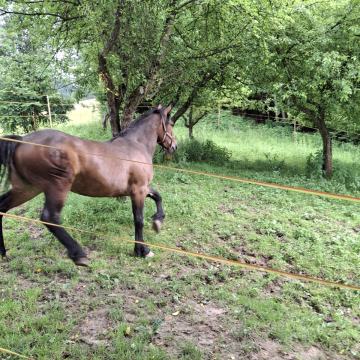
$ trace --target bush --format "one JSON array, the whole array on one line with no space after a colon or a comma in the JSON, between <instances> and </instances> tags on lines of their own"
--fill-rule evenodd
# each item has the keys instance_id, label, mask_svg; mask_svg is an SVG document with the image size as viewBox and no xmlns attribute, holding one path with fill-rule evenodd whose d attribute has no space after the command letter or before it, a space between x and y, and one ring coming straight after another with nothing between
<instances>
[{"instance_id":1,"label":"bush","mask_svg":"<svg viewBox=\"0 0 360 360\"><path fill-rule=\"evenodd\" d=\"M207 140L204 142L192 139L181 142L178 145L178 149L172 157L172 160L178 163L181 162L201 162L205 161L214 164L221 165L229 161L231 157L231 153L228 149L221 147L217 145L211 140ZM154 158L154 162L163 162L164 158L158 150Z\"/></svg>"},{"instance_id":2,"label":"bush","mask_svg":"<svg viewBox=\"0 0 360 360\"><path fill-rule=\"evenodd\" d=\"M312 153L307 157L306 162L306 166L305 171L307 179L308 178L321 178L323 172L322 168L323 160L323 152L321 149L313 153Z\"/></svg>"},{"instance_id":3,"label":"bush","mask_svg":"<svg viewBox=\"0 0 360 360\"><path fill-rule=\"evenodd\" d=\"M333 167L334 171L333 173L332 182L338 184L345 190L355 191L359 191L360 187L360 175L356 168L354 168L350 165L335 159L333 159ZM322 166L323 160L323 154L322 150L319 150L314 153L312 153L307 157L306 166L306 175L308 179L321 179L323 172Z\"/></svg>"}]
</instances>

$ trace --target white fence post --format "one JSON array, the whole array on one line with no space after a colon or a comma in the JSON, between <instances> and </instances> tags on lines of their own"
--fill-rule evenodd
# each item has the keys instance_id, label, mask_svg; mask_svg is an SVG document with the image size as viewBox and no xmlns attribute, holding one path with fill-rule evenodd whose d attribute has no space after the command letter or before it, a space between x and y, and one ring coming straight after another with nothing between
<instances>
[{"instance_id":1,"label":"white fence post","mask_svg":"<svg viewBox=\"0 0 360 360\"><path fill-rule=\"evenodd\" d=\"M219 102L218 107L218 114L217 121L217 125L218 129L220 127L221 119L221 106Z\"/></svg>"},{"instance_id":2,"label":"white fence post","mask_svg":"<svg viewBox=\"0 0 360 360\"><path fill-rule=\"evenodd\" d=\"M52 128L52 119L51 110L49 97L50 96L46 95L47 100L48 112L49 119L50 123L50 128Z\"/></svg>"}]
</instances>

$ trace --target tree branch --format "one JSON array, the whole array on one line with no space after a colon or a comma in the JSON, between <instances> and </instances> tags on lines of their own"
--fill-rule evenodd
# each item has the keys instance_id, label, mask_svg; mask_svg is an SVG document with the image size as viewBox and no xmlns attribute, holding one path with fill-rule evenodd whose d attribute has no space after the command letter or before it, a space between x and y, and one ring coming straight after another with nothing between
<instances>
[{"instance_id":1,"label":"tree branch","mask_svg":"<svg viewBox=\"0 0 360 360\"><path fill-rule=\"evenodd\" d=\"M158 54L157 55L150 65L148 72L145 75L145 81L140 84L133 90L128 98L124 111L123 120L125 127L130 122L133 114L140 103L146 96L149 92L155 85L158 74L164 60L168 44L169 44L175 18L177 14L179 8L174 8L176 0L173 0L171 6L172 8L169 12L165 20L163 32L160 41Z\"/></svg>"},{"instance_id":2,"label":"tree branch","mask_svg":"<svg viewBox=\"0 0 360 360\"><path fill-rule=\"evenodd\" d=\"M199 0L187 0L189 1L185 1L185 2L174 9L175 12L179 12L179 10L180 10L188 5L192 3L195 3Z\"/></svg>"},{"instance_id":3,"label":"tree branch","mask_svg":"<svg viewBox=\"0 0 360 360\"><path fill-rule=\"evenodd\" d=\"M101 53L103 56L107 56L109 53L113 48L119 35L120 31L120 20L124 6L124 0L120 0L117 7L115 14L115 20L112 32L104 48Z\"/></svg>"},{"instance_id":4,"label":"tree branch","mask_svg":"<svg viewBox=\"0 0 360 360\"><path fill-rule=\"evenodd\" d=\"M32 12L32 13L17 11L11 11L4 9L0 8L0 16L2 16L8 14L20 15L29 16L49 16L58 18L62 20L63 21L70 21L78 19L84 18L84 15L81 15L69 17L59 14L47 12Z\"/></svg>"},{"instance_id":5,"label":"tree branch","mask_svg":"<svg viewBox=\"0 0 360 360\"><path fill-rule=\"evenodd\" d=\"M194 119L192 123L194 124L192 125L195 125L203 118L208 114L208 111L205 111L205 112Z\"/></svg>"}]
</instances>

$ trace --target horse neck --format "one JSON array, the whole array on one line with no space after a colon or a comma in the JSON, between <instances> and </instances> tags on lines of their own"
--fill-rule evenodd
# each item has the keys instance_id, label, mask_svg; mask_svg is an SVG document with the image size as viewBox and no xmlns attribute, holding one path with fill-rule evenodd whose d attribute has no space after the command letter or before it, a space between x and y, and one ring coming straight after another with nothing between
<instances>
[{"instance_id":1,"label":"horse neck","mask_svg":"<svg viewBox=\"0 0 360 360\"><path fill-rule=\"evenodd\" d=\"M160 125L161 119L157 114L150 117L152 118L144 119L142 124L141 124L136 127L129 129L128 133L124 136L128 139L142 144L148 151L149 155L153 156L156 148L158 135L158 129Z\"/></svg>"}]
</instances>

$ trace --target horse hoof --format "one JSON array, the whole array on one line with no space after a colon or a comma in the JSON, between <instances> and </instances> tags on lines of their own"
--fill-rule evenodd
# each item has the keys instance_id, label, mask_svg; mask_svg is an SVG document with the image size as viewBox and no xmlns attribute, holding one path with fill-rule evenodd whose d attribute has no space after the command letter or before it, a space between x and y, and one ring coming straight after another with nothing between
<instances>
[{"instance_id":1,"label":"horse hoof","mask_svg":"<svg viewBox=\"0 0 360 360\"><path fill-rule=\"evenodd\" d=\"M148 251L150 252L146 255L145 254L145 258L150 258L155 256L155 255L152 251Z\"/></svg>"},{"instance_id":2,"label":"horse hoof","mask_svg":"<svg viewBox=\"0 0 360 360\"><path fill-rule=\"evenodd\" d=\"M160 220L154 220L153 223L153 230L158 233L159 233L161 229L162 223Z\"/></svg>"},{"instance_id":3,"label":"horse hoof","mask_svg":"<svg viewBox=\"0 0 360 360\"><path fill-rule=\"evenodd\" d=\"M8 262L12 259L6 255L1 255L2 260L6 262Z\"/></svg>"},{"instance_id":4,"label":"horse hoof","mask_svg":"<svg viewBox=\"0 0 360 360\"><path fill-rule=\"evenodd\" d=\"M74 259L74 263L78 266L88 267L89 265L89 259L86 257L79 257L81 258Z\"/></svg>"}]
</instances>

